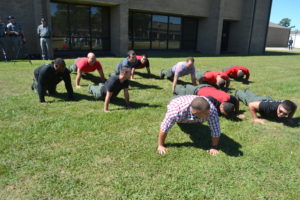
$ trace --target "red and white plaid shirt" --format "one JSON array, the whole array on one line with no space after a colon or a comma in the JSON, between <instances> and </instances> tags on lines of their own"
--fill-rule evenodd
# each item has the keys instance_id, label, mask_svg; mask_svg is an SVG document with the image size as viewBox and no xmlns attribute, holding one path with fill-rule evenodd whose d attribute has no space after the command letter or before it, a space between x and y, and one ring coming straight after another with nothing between
<instances>
[{"instance_id":1,"label":"red and white plaid shirt","mask_svg":"<svg viewBox=\"0 0 300 200\"><path fill-rule=\"evenodd\" d=\"M210 113L208 119L202 119L198 118L191 113L191 103L195 98L200 96L192 95L188 95L184 96L178 97L172 100L167 107L167 112L163 121L160 128L164 133L167 133L172 127L175 123L202 123L206 121L208 121L210 129L211 129L211 136L214 137L220 137L221 132L220 131L220 127L219 118L217 110L213 104L205 97L202 97L209 103L210 107Z\"/></svg>"}]
</instances>

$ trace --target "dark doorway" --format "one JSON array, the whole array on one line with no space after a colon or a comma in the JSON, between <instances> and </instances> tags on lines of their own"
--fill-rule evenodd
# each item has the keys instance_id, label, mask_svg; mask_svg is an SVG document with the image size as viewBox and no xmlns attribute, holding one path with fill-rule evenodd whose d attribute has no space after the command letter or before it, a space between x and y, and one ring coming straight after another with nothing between
<instances>
[{"instance_id":1,"label":"dark doorway","mask_svg":"<svg viewBox=\"0 0 300 200\"><path fill-rule=\"evenodd\" d=\"M223 24L222 36L221 47L221 53L226 53L228 50L229 36L230 26L230 22L228 21L224 21Z\"/></svg>"},{"instance_id":2,"label":"dark doorway","mask_svg":"<svg viewBox=\"0 0 300 200\"><path fill-rule=\"evenodd\" d=\"M183 19L182 30L182 34L181 49L184 50L195 50L196 48L197 41L197 36L198 30L197 32L198 26L198 20L197 18L185 17Z\"/></svg>"}]
</instances>

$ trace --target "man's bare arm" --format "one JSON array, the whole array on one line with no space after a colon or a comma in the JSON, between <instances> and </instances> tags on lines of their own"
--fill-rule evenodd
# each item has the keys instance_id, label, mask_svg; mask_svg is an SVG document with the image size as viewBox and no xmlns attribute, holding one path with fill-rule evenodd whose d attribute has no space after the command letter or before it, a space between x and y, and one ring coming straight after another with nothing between
<instances>
[{"instance_id":1,"label":"man's bare arm","mask_svg":"<svg viewBox=\"0 0 300 200\"><path fill-rule=\"evenodd\" d=\"M178 80L178 76L174 76L173 81L172 88L172 92L174 92L175 85L176 85Z\"/></svg>"},{"instance_id":2,"label":"man's bare arm","mask_svg":"<svg viewBox=\"0 0 300 200\"><path fill-rule=\"evenodd\" d=\"M110 100L113 93L108 91L107 91L104 104L104 112L109 112L108 105L109 107Z\"/></svg>"},{"instance_id":3,"label":"man's bare arm","mask_svg":"<svg viewBox=\"0 0 300 200\"><path fill-rule=\"evenodd\" d=\"M128 88L125 88L124 91L124 96L127 109L128 108L130 108L129 94L128 90L129 92Z\"/></svg>"},{"instance_id":4,"label":"man's bare arm","mask_svg":"<svg viewBox=\"0 0 300 200\"><path fill-rule=\"evenodd\" d=\"M100 70L98 70L98 72L102 81L105 81L106 79L102 69Z\"/></svg>"},{"instance_id":5,"label":"man's bare arm","mask_svg":"<svg viewBox=\"0 0 300 200\"><path fill-rule=\"evenodd\" d=\"M167 152L167 148L165 148L165 140L167 136L167 133L166 133L161 130L160 129L158 140L158 145L157 150L159 154L165 154Z\"/></svg>"},{"instance_id":6,"label":"man's bare arm","mask_svg":"<svg viewBox=\"0 0 300 200\"><path fill-rule=\"evenodd\" d=\"M82 72L79 68L77 71L77 74L75 82L76 88L81 88L80 83L81 78L82 74Z\"/></svg>"},{"instance_id":7,"label":"man's bare arm","mask_svg":"<svg viewBox=\"0 0 300 200\"><path fill-rule=\"evenodd\" d=\"M264 124L264 121L263 120L258 118L257 113L259 110L259 108L260 102L258 101L254 102L251 102L248 107L249 107L249 110L252 117L254 121L259 123Z\"/></svg>"},{"instance_id":8,"label":"man's bare arm","mask_svg":"<svg viewBox=\"0 0 300 200\"><path fill-rule=\"evenodd\" d=\"M195 87L197 85L196 80L195 74L192 74L191 77L192 83Z\"/></svg>"}]
</instances>

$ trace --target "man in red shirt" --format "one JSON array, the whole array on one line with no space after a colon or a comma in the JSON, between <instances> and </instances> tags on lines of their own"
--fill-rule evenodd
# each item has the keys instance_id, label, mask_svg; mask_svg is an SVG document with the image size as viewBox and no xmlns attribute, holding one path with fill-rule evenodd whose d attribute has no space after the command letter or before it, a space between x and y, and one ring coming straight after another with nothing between
<instances>
[{"instance_id":1,"label":"man in red shirt","mask_svg":"<svg viewBox=\"0 0 300 200\"><path fill-rule=\"evenodd\" d=\"M206 72L197 72L196 74L196 78L199 82L201 84L206 84L215 85L222 89L225 87L226 88L228 88L230 84L230 81L228 75L223 72L219 71L208 71Z\"/></svg>"},{"instance_id":2,"label":"man in red shirt","mask_svg":"<svg viewBox=\"0 0 300 200\"><path fill-rule=\"evenodd\" d=\"M96 57L94 53L88 53L87 57L83 58L79 58L75 60L75 64L69 66L69 71L73 72L71 71L77 72L77 74L75 82L76 88L81 88L80 84L80 80L83 73L87 73L92 72L96 70L99 72L100 77L103 82L106 80L103 71L102 66L99 61L96 60Z\"/></svg>"},{"instance_id":3,"label":"man in red shirt","mask_svg":"<svg viewBox=\"0 0 300 200\"><path fill-rule=\"evenodd\" d=\"M131 76L131 80L135 79L134 78L134 74L136 69L141 69L146 67L148 74L149 75L151 74L150 69L150 64L148 58L146 54L142 55L136 55L136 59L138 60L138 63L136 67L132 68Z\"/></svg>"},{"instance_id":4,"label":"man in red shirt","mask_svg":"<svg viewBox=\"0 0 300 200\"><path fill-rule=\"evenodd\" d=\"M207 84L202 84L195 86L189 84L185 86L180 85L176 85L174 91L175 95L181 95L179 96L186 95L194 95L207 97L214 105L217 109L219 113L224 115L226 116L239 113L239 102L237 98L221 90L219 90L212 86ZM243 115L239 115L240 118L243 118Z\"/></svg>"},{"instance_id":5,"label":"man in red shirt","mask_svg":"<svg viewBox=\"0 0 300 200\"><path fill-rule=\"evenodd\" d=\"M250 73L248 68L241 66L232 66L230 67L222 70L226 74L231 78L239 80L242 80L244 77L245 75L245 80L249 81Z\"/></svg>"}]
</instances>

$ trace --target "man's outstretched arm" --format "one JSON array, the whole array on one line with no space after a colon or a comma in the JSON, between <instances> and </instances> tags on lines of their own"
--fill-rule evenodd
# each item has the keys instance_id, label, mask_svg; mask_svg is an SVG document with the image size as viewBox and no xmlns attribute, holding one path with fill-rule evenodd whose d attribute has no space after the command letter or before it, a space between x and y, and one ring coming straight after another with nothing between
<instances>
[{"instance_id":1,"label":"man's outstretched arm","mask_svg":"<svg viewBox=\"0 0 300 200\"><path fill-rule=\"evenodd\" d=\"M135 68L133 67L131 71L131 80L135 80L134 79Z\"/></svg>"},{"instance_id":2,"label":"man's outstretched arm","mask_svg":"<svg viewBox=\"0 0 300 200\"><path fill-rule=\"evenodd\" d=\"M174 75L172 87L172 91L174 94L174 90L176 83L177 85L178 77L178 76Z\"/></svg>"},{"instance_id":3,"label":"man's outstretched arm","mask_svg":"<svg viewBox=\"0 0 300 200\"><path fill-rule=\"evenodd\" d=\"M195 73L191 75L192 84L195 86L197 85L196 80L196 78Z\"/></svg>"},{"instance_id":4,"label":"man's outstretched arm","mask_svg":"<svg viewBox=\"0 0 300 200\"><path fill-rule=\"evenodd\" d=\"M126 105L127 108L131 108L130 104L130 100L128 99L130 99L129 94L128 90L129 92L128 88L125 88L124 91L124 97Z\"/></svg>"},{"instance_id":5,"label":"man's outstretched arm","mask_svg":"<svg viewBox=\"0 0 300 200\"><path fill-rule=\"evenodd\" d=\"M254 102L249 103L249 107L248 105L250 113L254 121L261 124L264 124L264 120L258 118L257 113L259 110L259 108L260 102L258 101Z\"/></svg>"},{"instance_id":6,"label":"man's outstretched arm","mask_svg":"<svg viewBox=\"0 0 300 200\"><path fill-rule=\"evenodd\" d=\"M167 136L167 133L163 132L165 131L160 130L158 140L158 145L157 150L159 154L165 154L167 152L167 148L165 146L165 140Z\"/></svg>"},{"instance_id":7,"label":"man's outstretched arm","mask_svg":"<svg viewBox=\"0 0 300 200\"><path fill-rule=\"evenodd\" d=\"M78 67L77 74L75 82L76 88L81 88L80 83L81 78L82 74L82 72Z\"/></svg>"},{"instance_id":8,"label":"man's outstretched arm","mask_svg":"<svg viewBox=\"0 0 300 200\"><path fill-rule=\"evenodd\" d=\"M111 98L113 93L108 91L107 91L104 104L104 112L110 112L108 108L109 102L110 104L110 100Z\"/></svg>"},{"instance_id":9,"label":"man's outstretched arm","mask_svg":"<svg viewBox=\"0 0 300 200\"><path fill-rule=\"evenodd\" d=\"M100 79L104 82L106 79L102 69L100 70L98 70L99 76L100 74Z\"/></svg>"}]
</instances>

